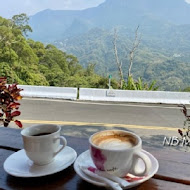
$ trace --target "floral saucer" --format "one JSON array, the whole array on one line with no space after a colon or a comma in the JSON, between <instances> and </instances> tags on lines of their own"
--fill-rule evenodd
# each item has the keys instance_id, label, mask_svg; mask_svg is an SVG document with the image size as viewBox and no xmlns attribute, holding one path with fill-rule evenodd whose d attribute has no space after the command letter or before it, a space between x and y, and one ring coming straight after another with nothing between
<instances>
[{"instance_id":1,"label":"floral saucer","mask_svg":"<svg viewBox=\"0 0 190 190\"><path fill-rule=\"evenodd\" d=\"M75 160L74 167L74 168L77 174L84 180L95 185L100 186L108 187L106 184L101 181L98 180L93 178L94 177L90 177L84 173L81 169L81 162L82 164L82 165L88 167L90 166L95 167L91 158L89 150L88 150L77 156L79 157ZM150 158L152 165L152 167L147 176L141 177L133 177L131 174L127 175L125 179L131 183L124 189L128 189L137 186L151 178L158 170L159 166L159 164L157 160L153 155L148 152L144 150L141 150ZM144 165L142 160L139 159L139 160L136 167L138 167L144 169Z\"/></svg>"}]
</instances>

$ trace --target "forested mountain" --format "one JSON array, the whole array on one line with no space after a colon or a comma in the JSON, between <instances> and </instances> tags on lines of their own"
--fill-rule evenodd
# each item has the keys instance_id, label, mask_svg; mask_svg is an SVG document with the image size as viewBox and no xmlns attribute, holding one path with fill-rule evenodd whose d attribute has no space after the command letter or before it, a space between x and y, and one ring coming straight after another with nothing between
<instances>
[{"instance_id":1,"label":"forested mountain","mask_svg":"<svg viewBox=\"0 0 190 190\"><path fill-rule=\"evenodd\" d=\"M0 16L0 76L6 76L8 80L8 83L13 83L33 85L43 85L73 87L86 87L107 88L107 79L98 75L94 73L94 65L90 63L85 70L78 62L78 58L74 56L66 53L58 49L54 46L50 44L46 46L40 42L24 38L31 30L30 26L27 23L28 19L24 13L20 15L15 16L10 20L5 19ZM113 81L113 87L117 88L117 83Z\"/></svg>"},{"instance_id":2,"label":"forested mountain","mask_svg":"<svg viewBox=\"0 0 190 190\"><path fill-rule=\"evenodd\" d=\"M127 74L130 62L129 55L134 43L135 35L135 30L139 25L138 36L140 39L140 44L134 54L133 64L131 72L134 79L136 80L140 77L147 83L156 80L160 90L172 90L179 91L190 86L190 5L183 0L105 0L105 2L96 7L83 10L44 10L30 17L29 24L34 31L28 34L27 38L24 37L24 31L20 28L15 27L16 23L11 27L10 21L1 18L0 29L0 67L3 68L4 75L8 75L11 80L15 80L23 84L29 84L67 86L103 87L107 86L107 79L110 74L115 78L119 79L118 70L115 59L113 42L114 38L114 29L118 31L117 46L118 54L119 58L122 63L124 78L127 82ZM94 69L101 77L94 73ZM114 86L118 87L115 81ZM4 36L9 35L5 39ZM37 42L32 40L39 40ZM54 45L47 45L50 43ZM80 66L81 64L85 69Z\"/></svg>"},{"instance_id":3,"label":"forested mountain","mask_svg":"<svg viewBox=\"0 0 190 190\"><path fill-rule=\"evenodd\" d=\"M134 62L132 69L132 73L135 79L141 77L148 82L156 80L161 90L182 90L190 85L190 5L183 0L105 0L105 2L96 7L78 11L58 10L60 11L46 10L38 13L30 18L30 23L33 29L33 33L30 37L46 43L51 42L60 49L70 54L77 56L81 65L86 67L89 62L96 63L96 72L104 76L112 75L118 78L118 71L115 60L113 48L113 31L115 27L118 32L118 38L117 45L119 57L123 64L124 77L127 78L127 71L129 67L129 52L133 45L135 34L135 30L139 24L139 36L141 36L140 45L135 53Z\"/></svg>"},{"instance_id":4,"label":"forested mountain","mask_svg":"<svg viewBox=\"0 0 190 190\"><path fill-rule=\"evenodd\" d=\"M153 31L157 33L164 28L169 26L173 24L190 24L190 5L183 0L157 0L159 1L151 0L107 0L97 7L84 10L71 10L73 11L65 10L45 10L36 14L30 18L30 24L34 31L31 36L34 39L47 42L48 41L56 40L61 39L67 36L71 36L79 34L86 32L92 28L97 27L106 29L110 29L116 26L124 26L131 30L138 25L142 25L143 33L152 33Z\"/></svg>"},{"instance_id":5,"label":"forested mountain","mask_svg":"<svg viewBox=\"0 0 190 190\"><path fill-rule=\"evenodd\" d=\"M148 45L147 45L142 41L138 49L134 58L134 62L132 72L134 79L141 77L146 81L150 83L150 81L156 80L160 90L181 90L189 86L190 82L190 61L185 61L189 55L188 52L182 51L180 52L185 52L178 56L178 54L174 55L170 49L165 50L160 47L160 49L152 48ZM107 31L98 29L93 29L87 33L76 37L72 37L64 41L60 45L60 42L54 43L63 50L66 50L70 53L72 53L78 57L85 68L87 66L89 60L94 63L96 63L96 72L97 72L104 76L108 76L111 72L115 78L118 74L118 71L114 55L113 44L113 34ZM120 35L117 42L118 46L118 54L123 64L123 70L126 79L129 66L129 50L132 45L132 43L126 36ZM160 43L164 43L164 41L162 42L157 39L158 44ZM176 45L177 47L177 40Z\"/></svg>"}]
</instances>

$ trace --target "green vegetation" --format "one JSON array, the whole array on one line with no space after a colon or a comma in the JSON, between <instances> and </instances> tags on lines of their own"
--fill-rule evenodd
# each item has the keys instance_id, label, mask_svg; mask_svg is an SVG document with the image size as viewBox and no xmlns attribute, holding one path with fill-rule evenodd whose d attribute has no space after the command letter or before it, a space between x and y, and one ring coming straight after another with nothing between
<instances>
[{"instance_id":1,"label":"green vegetation","mask_svg":"<svg viewBox=\"0 0 190 190\"><path fill-rule=\"evenodd\" d=\"M102 77L98 75L94 72L95 65L89 63L86 69L82 68L78 61L77 57L68 54L58 49L52 45L48 45L44 46L41 42L30 40L32 39L25 39L29 32L33 31L28 24L28 17L24 14L14 16L10 21L1 17L0 18L0 76L7 76L7 83L14 83L32 85L43 85L73 87L80 87L103 88L108 88L108 76ZM116 80L112 80L112 87L117 89L117 84Z\"/></svg>"},{"instance_id":2,"label":"green vegetation","mask_svg":"<svg viewBox=\"0 0 190 190\"><path fill-rule=\"evenodd\" d=\"M187 50L183 49L174 51L164 46L158 48L150 45L150 43L146 44L144 40L145 38L142 33L142 39L138 49L135 54L132 70L133 77L136 81L140 76L145 83L147 83L156 80L156 85L158 85L160 90L177 91L181 91L190 85L190 80L190 57L188 57ZM112 74L112 76L118 79L118 69L115 60L113 46L113 31L105 30L96 28L91 30L88 32L75 37L68 38L67 40L63 40L62 43L58 42L54 44L59 48L63 50L73 54L78 57L80 62L84 67L90 61L96 64L96 73L103 75L107 75ZM120 31L117 43L118 55L120 57L120 61L122 61L123 72L125 81L128 79L126 78L129 66L129 56L125 55L130 51L127 48L131 47L132 45L134 33L130 38L124 34L123 35ZM154 39L153 41L155 46L159 44L162 39ZM179 56L175 55L174 56L174 52L181 52ZM165 42L168 47L170 45ZM142 29L140 28L140 34ZM186 46L184 43L184 49ZM178 48L177 44L175 47Z\"/></svg>"},{"instance_id":3,"label":"green vegetation","mask_svg":"<svg viewBox=\"0 0 190 190\"><path fill-rule=\"evenodd\" d=\"M190 87L188 87L183 90L185 92L190 92Z\"/></svg>"},{"instance_id":4,"label":"green vegetation","mask_svg":"<svg viewBox=\"0 0 190 190\"><path fill-rule=\"evenodd\" d=\"M26 38L33 31L28 24L28 17L24 14L20 15L15 15L12 19L8 20L0 17L0 76L6 76L8 83L13 83L33 85L43 85L72 87L101 88L108 88L108 77L110 74L114 77L111 82L112 88L116 89L120 87L118 75L118 69L115 61L113 43L113 30L103 29L97 27L92 29L88 32L78 35L66 38L62 41L58 41L52 45L45 45L41 42ZM132 71L132 78L128 81L127 74L130 65L129 56L130 47L132 47L134 35L134 31L131 31L131 36L127 31L125 27L120 27L117 44L118 55L122 64L124 85L122 89L137 90L157 90L158 85L160 90L183 91L189 91L190 78L189 53L187 44L188 36L182 49L175 49L175 51L166 43L162 44L163 40L156 38L149 38L149 43L152 39L152 44L148 43L147 35L143 36L140 44L134 56ZM178 48L177 43L180 40L174 40L168 44L175 43L175 48ZM175 56L173 52L177 52ZM140 34L142 28L140 28Z\"/></svg>"},{"instance_id":5,"label":"green vegetation","mask_svg":"<svg viewBox=\"0 0 190 190\"><path fill-rule=\"evenodd\" d=\"M127 90L143 90L150 91L154 91L158 90L159 87L158 86L154 86L156 85L156 81L152 81L150 85L142 80L143 79L139 77L137 81L134 81L133 77L131 76L129 76L126 84L125 80L124 82L123 80L123 85L122 89Z\"/></svg>"},{"instance_id":6,"label":"green vegetation","mask_svg":"<svg viewBox=\"0 0 190 190\"><path fill-rule=\"evenodd\" d=\"M190 42L190 5L183 0L106 0L97 7L85 10L46 10L39 12L31 17L30 21L33 31L30 36L32 39L39 40L45 43L53 43L59 48L68 53L76 56L82 66L86 67L90 63L96 63L96 72L101 75L105 76L111 75L121 81L121 78L118 73L118 68L115 62L113 43L113 29L116 28L118 32L118 38L117 42L118 56L122 62L123 76L123 80L127 82L127 73L130 66L130 51L134 41L135 28L139 25L139 37L141 37L141 42L135 54L133 61L133 66L131 72L135 81L140 77L144 82L149 84L156 79L159 90L180 91L190 86Z\"/></svg>"}]
</instances>

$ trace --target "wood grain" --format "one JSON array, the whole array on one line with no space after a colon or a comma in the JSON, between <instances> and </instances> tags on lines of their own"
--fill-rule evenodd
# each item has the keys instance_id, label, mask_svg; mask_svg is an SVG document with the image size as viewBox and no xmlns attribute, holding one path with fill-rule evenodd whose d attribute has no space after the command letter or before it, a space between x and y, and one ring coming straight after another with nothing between
<instances>
[{"instance_id":1,"label":"wood grain","mask_svg":"<svg viewBox=\"0 0 190 190\"><path fill-rule=\"evenodd\" d=\"M22 139L20 134L20 130L0 127L0 184L0 188L4 189L17 190L43 189L44 190L48 189L79 190L104 190L105 188L98 187L88 183L81 179L75 172L72 166L61 172L49 176L37 178L19 178L11 176L6 173L3 168L3 164L6 158L13 153L18 150L23 148ZM174 152L162 149L157 149L149 147L142 147L146 150L150 152L158 159L160 166L158 173L151 179L141 185L137 187L133 188L133 190L171 190L185 190L190 189L190 158L190 153L178 152ZM65 136L68 142L68 146L73 147L76 151L78 155L84 151L88 149L88 138L81 138Z\"/></svg>"}]
</instances>

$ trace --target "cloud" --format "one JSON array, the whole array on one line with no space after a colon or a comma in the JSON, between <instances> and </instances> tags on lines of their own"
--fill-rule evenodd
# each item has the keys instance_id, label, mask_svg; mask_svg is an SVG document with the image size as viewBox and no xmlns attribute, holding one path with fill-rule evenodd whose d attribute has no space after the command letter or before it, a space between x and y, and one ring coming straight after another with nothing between
<instances>
[{"instance_id":1,"label":"cloud","mask_svg":"<svg viewBox=\"0 0 190 190\"><path fill-rule=\"evenodd\" d=\"M185 0L186 3L190 4L190 0Z\"/></svg>"},{"instance_id":2,"label":"cloud","mask_svg":"<svg viewBox=\"0 0 190 190\"><path fill-rule=\"evenodd\" d=\"M60 10L79 10L97 6L106 0L0 0L0 16L4 16L3 17L9 18L16 14L25 13L28 15L32 15L36 13L45 9Z\"/></svg>"}]
</instances>

